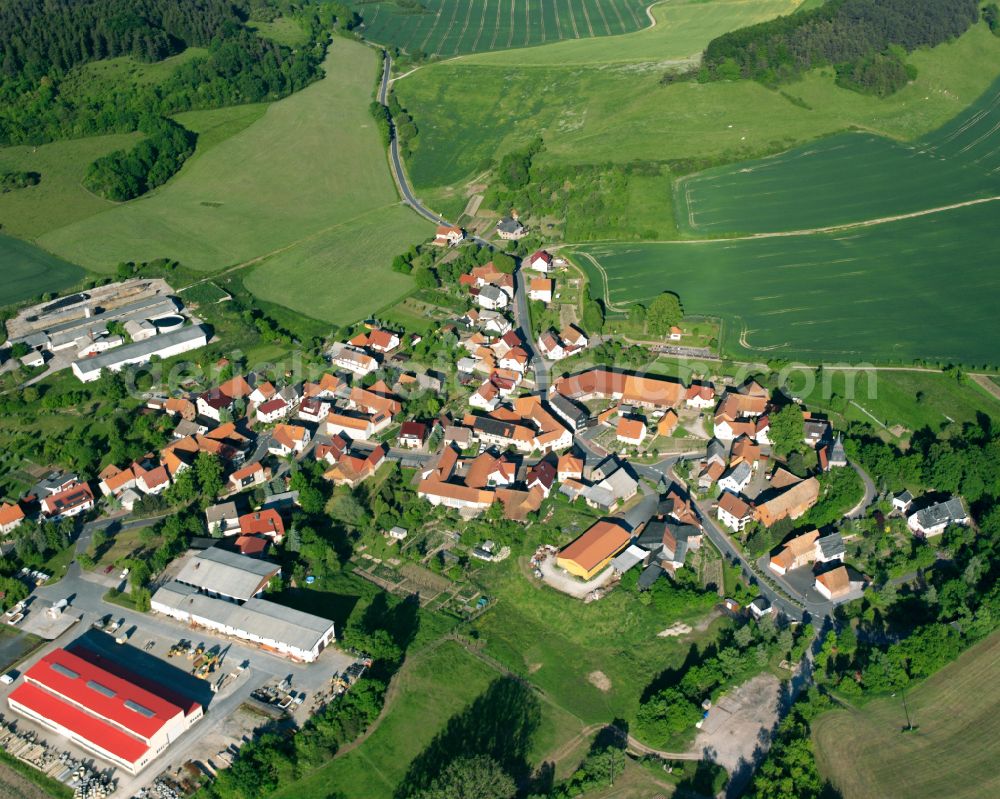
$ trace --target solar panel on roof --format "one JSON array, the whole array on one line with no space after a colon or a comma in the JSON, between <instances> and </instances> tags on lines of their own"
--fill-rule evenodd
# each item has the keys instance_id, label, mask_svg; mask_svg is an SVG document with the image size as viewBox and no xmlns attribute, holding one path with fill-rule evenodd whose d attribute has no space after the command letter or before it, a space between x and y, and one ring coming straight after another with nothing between
<instances>
[{"instance_id":1,"label":"solar panel on roof","mask_svg":"<svg viewBox=\"0 0 1000 799\"><path fill-rule=\"evenodd\" d=\"M58 663L50 663L50 668L62 675L71 679L75 679L79 678L79 674L76 672Z\"/></svg>"}]
</instances>

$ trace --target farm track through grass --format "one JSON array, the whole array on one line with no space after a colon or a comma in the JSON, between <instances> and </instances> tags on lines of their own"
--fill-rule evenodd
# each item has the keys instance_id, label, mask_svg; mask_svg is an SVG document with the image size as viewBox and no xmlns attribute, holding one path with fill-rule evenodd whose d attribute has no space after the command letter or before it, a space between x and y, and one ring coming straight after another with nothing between
<instances>
[{"instance_id":1,"label":"farm track through grass","mask_svg":"<svg viewBox=\"0 0 1000 799\"><path fill-rule=\"evenodd\" d=\"M1000 195L1000 78L975 103L941 128L911 143L900 142L867 133L846 133L787 151L774 157L729 165L680 179L677 184L675 202L679 227L689 235L767 232L843 224Z\"/></svg>"},{"instance_id":2,"label":"farm track through grass","mask_svg":"<svg viewBox=\"0 0 1000 799\"><path fill-rule=\"evenodd\" d=\"M1000 295L1000 277L996 270L1000 247L993 232L998 205L987 203L862 229L834 233L693 243L688 242L591 245L581 247L578 261L599 293L605 289L611 306L622 308L635 301L648 301L664 290L679 293L688 313L718 315L726 320L723 348L727 355L828 360L909 362L919 358L976 365L1000 363L993 343L1000 334L1000 324L989 299Z\"/></svg>"},{"instance_id":3,"label":"farm track through grass","mask_svg":"<svg viewBox=\"0 0 1000 799\"><path fill-rule=\"evenodd\" d=\"M368 111L377 67L375 51L365 45L335 38L326 61L327 77L286 99L269 105L257 121L196 157L174 179L155 193L45 234L40 244L95 271L109 272L121 261L175 258L188 268L210 273L272 257L266 269L257 266L247 282L266 299L285 302L298 311L325 321L346 321L343 315L353 308L351 319L389 303L408 289L410 281L389 271L391 257L427 235L428 226L401 207L376 130ZM369 251L358 249L357 242L375 243ZM359 306L358 286L368 291ZM346 269L357 281L345 282Z\"/></svg>"}]
</instances>

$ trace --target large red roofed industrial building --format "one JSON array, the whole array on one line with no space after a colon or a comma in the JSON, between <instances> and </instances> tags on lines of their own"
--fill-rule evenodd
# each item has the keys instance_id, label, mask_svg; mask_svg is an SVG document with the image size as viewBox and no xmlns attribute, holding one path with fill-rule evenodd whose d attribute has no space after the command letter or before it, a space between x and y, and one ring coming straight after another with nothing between
<instances>
[{"instance_id":1,"label":"large red roofed industrial building","mask_svg":"<svg viewBox=\"0 0 1000 799\"><path fill-rule=\"evenodd\" d=\"M196 702L189 703L186 708L138 684L153 685L117 667L114 673L93 661L104 660L84 650L71 651L56 649L42 658L24 674L24 682L7 697L11 709L61 735L88 751L134 775L138 773L203 715L203 707Z\"/></svg>"}]
</instances>

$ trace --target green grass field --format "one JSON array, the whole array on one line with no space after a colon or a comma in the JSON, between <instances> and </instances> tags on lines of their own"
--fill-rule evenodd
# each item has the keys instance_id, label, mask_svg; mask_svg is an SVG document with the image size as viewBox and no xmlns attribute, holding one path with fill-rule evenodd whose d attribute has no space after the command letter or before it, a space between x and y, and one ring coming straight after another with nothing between
<instances>
[{"instance_id":1,"label":"green grass field","mask_svg":"<svg viewBox=\"0 0 1000 799\"><path fill-rule=\"evenodd\" d=\"M0 306L20 302L48 292L58 292L72 285L84 277L84 271L78 267L41 250L29 243L0 234L0 272L4 278L0 287Z\"/></svg>"},{"instance_id":2,"label":"green grass field","mask_svg":"<svg viewBox=\"0 0 1000 799\"><path fill-rule=\"evenodd\" d=\"M35 186L0 194L0 224L3 230L11 235L30 240L49 231L110 208L115 204L85 190L81 182L90 163L97 158L119 149L128 149L141 139L141 134L120 134L62 141L36 146L13 146L0 149L0 171L34 171L41 175L40 183Z\"/></svg>"},{"instance_id":3,"label":"green grass field","mask_svg":"<svg viewBox=\"0 0 1000 799\"><path fill-rule=\"evenodd\" d=\"M113 208L117 205L96 195L83 188L82 180L90 163L97 158L119 149L129 150L143 137L136 133L65 140L37 146L15 146L0 149L0 171L36 171L42 176L37 186L0 194L0 223L5 231L16 237L32 240L49 232ZM182 172L189 170L204 153L257 120L264 112L266 104L252 104L212 110L185 112L176 116L176 120L199 135L195 154L185 163Z\"/></svg>"},{"instance_id":4,"label":"green grass field","mask_svg":"<svg viewBox=\"0 0 1000 799\"><path fill-rule=\"evenodd\" d=\"M371 210L339 222L263 261L252 269L243 284L259 298L280 304L317 319L340 325L354 322L406 293L414 286L411 277L389 270L392 257L427 235L427 224L408 209L398 205Z\"/></svg>"},{"instance_id":5,"label":"green grass field","mask_svg":"<svg viewBox=\"0 0 1000 799\"><path fill-rule=\"evenodd\" d=\"M669 0L652 5L651 12L656 20L655 26L621 36L580 39L571 38L539 48L513 51L507 50L479 54L463 59L464 63L481 65L531 67L578 66L643 62L662 65L699 56L707 42L728 31L794 12L801 0Z\"/></svg>"},{"instance_id":6,"label":"green grass field","mask_svg":"<svg viewBox=\"0 0 1000 799\"><path fill-rule=\"evenodd\" d=\"M600 269L587 257L577 258L598 294L605 293L611 305L623 309L632 301L648 301L663 290L678 292L688 313L722 316L726 321L722 343L725 354L740 358L749 356L858 361L875 360L907 363L919 358L976 365L1000 363L993 342L1000 333L1000 324L988 299L1000 290L1000 278L995 267L1000 254L1000 244L992 234L997 212L991 203L835 234L723 240L703 243L651 243L592 245L578 249L598 261Z\"/></svg>"},{"instance_id":7,"label":"green grass field","mask_svg":"<svg viewBox=\"0 0 1000 799\"><path fill-rule=\"evenodd\" d=\"M906 718L900 697L875 700L859 710L837 711L822 715L812 723L819 767L846 799L878 799L903 795L911 799L946 797L950 799L986 799L1000 795L1000 716L995 712L1000 696L1000 634L994 634L905 696L915 731L903 734Z\"/></svg>"},{"instance_id":8,"label":"green grass field","mask_svg":"<svg viewBox=\"0 0 1000 799\"><path fill-rule=\"evenodd\" d=\"M249 23L248 27L255 31L261 36L286 46L295 48L304 45L308 40L308 33L297 20L287 17L278 17L271 22L257 21Z\"/></svg>"},{"instance_id":9,"label":"green grass field","mask_svg":"<svg viewBox=\"0 0 1000 799\"><path fill-rule=\"evenodd\" d=\"M273 799L335 795L367 797L371 799L391 799L412 760L420 754L447 722L477 698L500 674L455 643L447 642L432 650L417 653L396 678L397 683L392 689L393 697L382 722L363 744L279 790ZM541 724L536 734L535 748L540 759L551 750L549 746L555 741L563 742L577 733L584 725L543 703Z\"/></svg>"},{"instance_id":10,"label":"green grass field","mask_svg":"<svg viewBox=\"0 0 1000 799\"><path fill-rule=\"evenodd\" d=\"M211 272L272 257L267 268L258 266L248 281L263 296L318 318L340 321L354 318L389 302L408 288L410 282L388 271L390 258L427 234L428 226L400 206L374 125L367 110L376 72L376 55L370 48L338 38L332 45L326 64L327 78L263 110L257 106L214 121L207 111L189 115L180 120L193 127L204 126L203 136L218 143L193 158L176 178L149 196L49 232L40 238L42 246L96 271L107 272L122 260L147 260L170 256L193 270ZM347 269L365 291L352 294L341 289Z\"/></svg>"},{"instance_id":11,"label":"green grass field","mask_svg":"<svg viewBox=\"0 0 1000 799\"><path fill-rule=\"evenodd\" d=\"M352 7L364 18L363 35L372 41L397 47L404 51L446 56L511 48L519 48L562 40L619 34L650 26L650 21L645 12L648 0L421 0L427 13L411 13L390 0L379 2L351 2Z\"/></svg>"},{"instance_id":12,"label":"green grass field","mask_svg":"<svg viewBox=\"0 0 1000 799\"><path fill-rule=\"evenodd\" d=\"M765 159L726 166L681 179L676 186L676 204L679 226L689 234L722 233L747 233L815 228L916 212L951 204L1000 195L1000 78L982 97L944 127L913 143L903 143L866 133L842 134Z\"/></svg>"},{"instance_id":13,"label":"green grass field","mask_svg":"<svg viewBox=\"0 0 1000 799\"><path fill-rule=\"evenodd\" d=\"M489 162L541 135L546 148L539 161L574 164L625 163L636 160L688 163L692 161L725 164L780 151L854 128L897 139L914 140L939 128L977 100L1000 74L1000 40L979 24L955 42L911 55L920 72L913 83L884 101L836 87L831 70L816 70L778 92L751 81L662 85L663 65L655 63L598 63L588 66L562 66L558 58L545 56L560 44L517 52L547 66L478 63L486 56L441 63L420 69L393 85L401 103L413 114L420 131L407 168L419 195L432 203L462 195L465 184L481 173ZM592 45L620 43L619 61L633 49L642 53L644 37L659 36L654 29ZM676 49L664 43L664 53L686 54L696 44L684 35ZM664 180L661 191L670 192L669 181Z\"/></svg>"},{"instance_id":14,"label":"green grass field","mask_svg":"<svg viewBox=\"0 0 1000 799\"><path fill-rule=\"evenodd\" d=\"M829 382L815 384L811 392L800 390L802 383L798 380L789 381L792 391L803 400L808 407L827 412L840 427L851 421L858 421L890 429L901 427L906 431L915 431L926 427L936 432L949 425L978 424L978 414L984 413L1000 422L1000 401L971 380L958 381L952 376L934 372L878 370L873 373L830 371L823 377ZM831 402L831 394L855 401L844 406L838 402L835 409Z\"/></svg>"},{"instance_id":15,"label":"green grass field","mask_svg":"<svg viewBox=\"0 0 1000 799\"><path fill-rule=\"evenodd\" d=\"M497 606L475 623L487 651L503 663L526 675L555 703L587 724L605 722L613 718L633 718L643 691L663 669L681 666L692 644L702 645L718 633L717 627L682 638L658 637L658 633L679 619L695 626L708 612L697 609L685 616L663 619L638 602L634 594L616 590L598 602L586 604L558 592L532 577L525 558L520 563L513 559L483 569L478 578L486 595L500 598ZM557 516L550 523L563 531L566 543L593 522L574 511L557 507ZM594 684L590 675L601 671L608 680L607 691Z\"/></svg>"}]
</instances>

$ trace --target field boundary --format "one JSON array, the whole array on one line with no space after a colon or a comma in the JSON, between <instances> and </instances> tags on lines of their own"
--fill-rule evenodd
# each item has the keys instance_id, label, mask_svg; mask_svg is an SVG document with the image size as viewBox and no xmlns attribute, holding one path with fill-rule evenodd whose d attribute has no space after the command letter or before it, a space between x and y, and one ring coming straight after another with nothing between
<instances>
[{"instance_id":1,"label":"field boundary","mask_svg":"<svg viewBox=\"0 0 1000 799\"><path fill-rule=\"evenodd\" d=\"M560 246L572 248L606 245L635 244L681 245L726 243L776 238L801 237L843 232L880 226L978 205L1000 201L1000 194L987 197L978 198L951 204L907 213L855 222L791 231L775 231L741 235L694 239L645 239L636 241L620 239L612 239L567 243Z\"/></svg>"}]
</instances>

